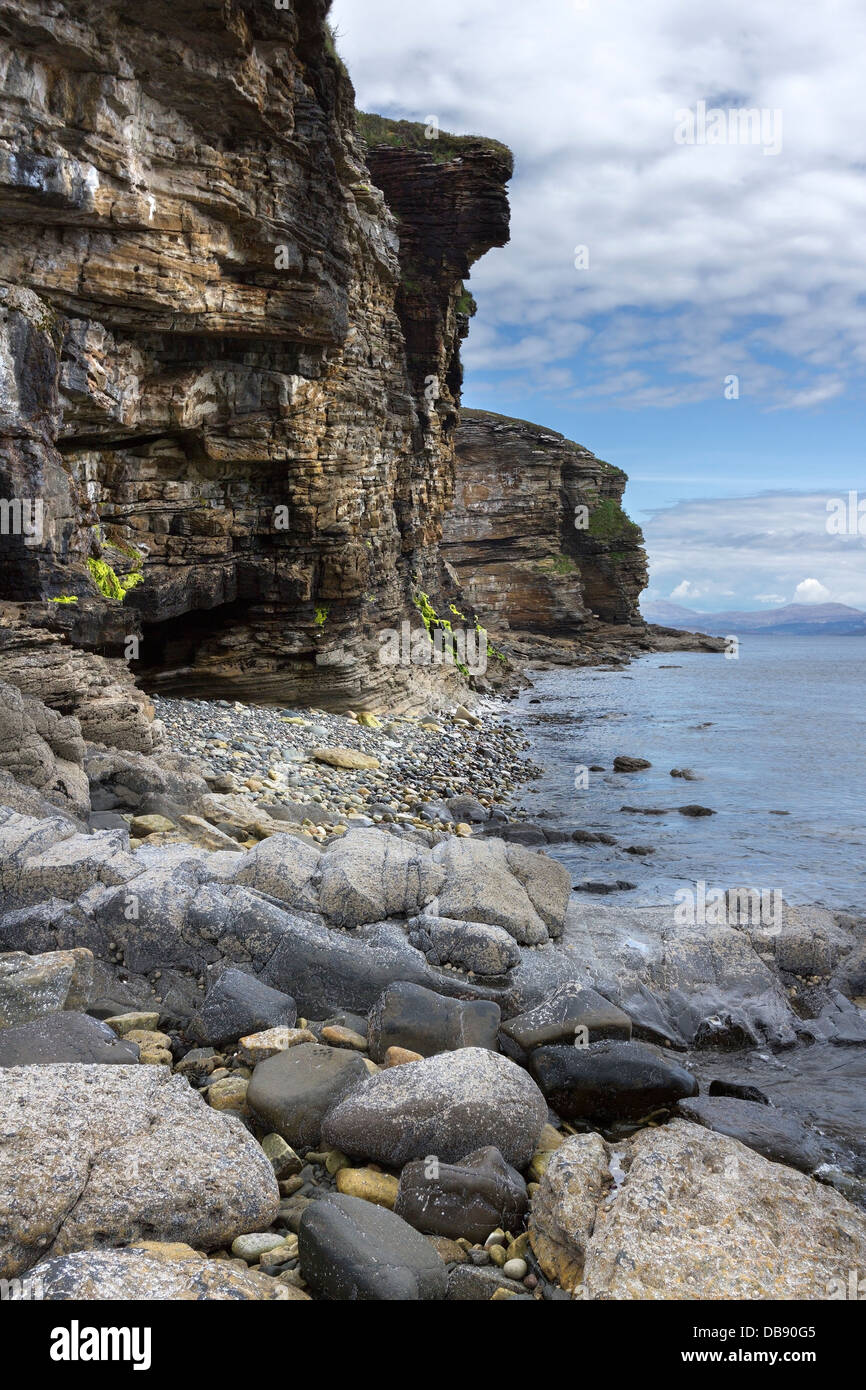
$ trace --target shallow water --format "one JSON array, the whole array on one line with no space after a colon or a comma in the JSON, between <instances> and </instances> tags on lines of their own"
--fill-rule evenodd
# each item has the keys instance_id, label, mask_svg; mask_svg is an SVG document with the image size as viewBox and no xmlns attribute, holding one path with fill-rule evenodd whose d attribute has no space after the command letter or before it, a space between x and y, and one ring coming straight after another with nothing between
<instances>
[{"instance_id":1,"label":"shallow water","mask_svg":"<svg viewBox=\"0 0 866 1390\"><path fill-rule=\"evenodd\" d=\"M518 804L542 824L607 832L618 839L618 847L551 845L548 852L569 865L575 879L628 880L637 887L621 896L631 904L671 902L677 891L703 881L709 889L740 885L780 891L788 901L863 912L866 908L866 642L860 638L748 637L742 640L738 660L707 653L668 653L643 656L626 668L564 668L532 673L533 685L508 707L508 714L531 741L531 758L545 769L543 777L523 790ZM653 767L640 773L612 774L616 754L647 758ZM675 808L695 803L714 809L716 815L695 819L680 815ZM575 786L576 769L602 764L607 771L588 774L588 786ZM690 782L670 777L672 768L691 768L702 780ZM643 859L625 852L626 845L650 845L655 852ZM623 813L621 806L665 810L662 816Z\"/></svg>"}]
</instances>

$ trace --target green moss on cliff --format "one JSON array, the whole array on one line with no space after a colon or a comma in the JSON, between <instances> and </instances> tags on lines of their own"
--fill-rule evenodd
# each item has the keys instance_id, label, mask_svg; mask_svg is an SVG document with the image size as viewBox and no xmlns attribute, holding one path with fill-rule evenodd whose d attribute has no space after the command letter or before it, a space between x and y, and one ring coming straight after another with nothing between
<instances>
[{"instance_id":1,"label":"green moss on cliff","mask_svg":"<svg viewBox=\"0 0 866 1390\"><path fill-rule=\"evenodd\" d=\"M588 528L589 535L598 540L628 540L639 542L641 538L640 527L630 519L619 504L614 499L604 499L590 513Z\"/></svg>"},{"instance_id":2,"label":"green moss on cliff","mask_svg":"<svg viewBox=\"0 0 866 1390\"><path fill-rule=\"evenodd\" d=\"M129 592L143 579L143 575L140 571L131 573L120 578L112 567L103 560L90 557L86 562L92 578L102 594L106 597L123 602Z\"/></svg>"}]
</instances>

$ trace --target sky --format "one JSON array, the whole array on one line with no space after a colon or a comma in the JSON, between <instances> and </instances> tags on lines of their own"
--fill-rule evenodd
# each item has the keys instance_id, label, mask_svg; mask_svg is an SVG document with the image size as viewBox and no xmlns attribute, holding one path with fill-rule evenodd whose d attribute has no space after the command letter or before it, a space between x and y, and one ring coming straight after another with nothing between
<instances>
[{"instance_id":1,"label":"sky","mask_svg":"<svg viewBox=\"0 0 866 1390\"><path fill-rule=\"evenodd\" d=\"M464 404L539 421L577 440L630 474L625 506L645 530L651 574L649 596L705 611L833 601L866 609L866 234L866 86L862 71L866 24L864 0L826 0L818 7L785 0L532 0L438 0L434 6L395 0L336 0L330 15L362 109L500 139L515 152L510 244L489 253L475 266L469 283L479 308L464 350Z\"/></svg>"}]
</instances>

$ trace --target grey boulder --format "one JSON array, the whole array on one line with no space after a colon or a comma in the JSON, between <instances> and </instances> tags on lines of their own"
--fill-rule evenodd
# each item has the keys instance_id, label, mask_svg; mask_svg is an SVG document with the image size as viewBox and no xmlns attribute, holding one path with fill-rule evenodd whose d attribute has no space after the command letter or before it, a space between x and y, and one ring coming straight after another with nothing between
<instances>
[{"instance_id":1,"label":"grey boulder","mask_svg":"<svg viewBox=\"0 0 866 1390\"><path fill-rule=\"evenodd\" d=\"M399 1168L411 1160L434 1155L448 1164L481 1147L495 1146L510 1165L521 1170L528 1164L547 1118L547 1107L540 1091L529 1075L503 1056L480 1048L466 1048L389 1069L369 1077L331 1110L321 1128L324 1142L347 1153Z\"/></svg>"},{"instance_id":2,"label":"grey boulder","mask_svg":"<svg viewBox=\"0 0 866 1390\"><path fill-rule=\"evenodd\" d=\"M481 1047L496 1051L501 1009L495 1002L484 1000L465 1001L449 998L411 982L399 981L388 986L369 1013L368 1036L370 1055L374 1061L381 1062L390 1046L398 1046L429 1056L466 1047Z\"/></svg>"},{"instance_id":3,"label":"grey boulder","mask_svg":"<svg viewBox=\"0 0 866 1390\"><path fill-rule=\"evenodd\" d=\"M643 1118L655 1110L696 1094L699 1086L691 1074L648 1045L634 1042L601 1042L584 1047L551 1046L538 1049L531 1054L531 1070L549 1103L566 1121L576 1119L606 1123Z\"/></svg>"},{"instance_id":4,"label":"grey boulder","mask_svg":"<svg viewBox=\"0 0 866 1390\"><path fill-rule=\"evenodd\" d=\"M188 1029L190 1038L204 1045L220 1046L247 1034L281 1026L293 1027L297 1016L295 1001L288 995L239 970L229 967L216 978Z\"/></svg>"},{"instance_id":5,"label":"grey boulder","mask_svg":"<svg viewBox=\"0 0 866 1390\"><path fill-rule=\"evenodd\" d=\"M247 1105L255 1117L281 1136L294 1149L318 1145L320 1140L323 1120L328 1110L369 1076L363 1057L352 1051L304 1042L257 1063L246 1094Z\"/></svg>"},{"instance_id":6,"label":"grey boulder","mask_svg":"<svg viewBox=\"0 0 866 1390\"><path fill-rule=\"evenodd\" d=\"M298 1228L300 1268L305 1281L322 1298L334 1301L428 1301L444 1299L447 1289L447 1268L428 1240L395 1213L358 1198L336 1194L310 1205L302 1214Z\"/></svg>"},{"instance_id":7,"label":"grey boulder","mask_svg":"<svg viewBox=\"0 0 866 1390\"><path fill-rule=\"evenodd\" d=\"M394 1210L418 1230L455 1239L462 1236L473 1242L483 1242L497 1226L513 1232L521 1228L528 1206L527 1186L520 1174L505 1161L498 1149L490 1146L468 1155L455 1165L426 1159L409 1162L402 1170Z\"/></svg>"},{"instance_id":8,"label":"grey boulder","mask_svg":"<svg viewBox=\"0 0 866 1390\"><path fill-rule=\"evenodd\" d=\"M123 1041L104 1023L83 1013L67 1011L46 1016L16 1027L0 1030L0 1068L66 1063L131 1065L139 1062L138 1044Z\"/></svg>"}]
</instances>

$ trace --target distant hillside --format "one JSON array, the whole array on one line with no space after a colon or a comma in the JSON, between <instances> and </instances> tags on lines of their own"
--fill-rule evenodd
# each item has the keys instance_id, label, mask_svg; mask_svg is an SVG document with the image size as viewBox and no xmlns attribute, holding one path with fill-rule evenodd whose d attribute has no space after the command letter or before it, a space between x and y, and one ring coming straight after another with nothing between
<instances>
[{"instance_id":1,"label":"distant hillside","mask_svg":"<svg viewBox=\"0 0 866 1390\"><path fill-rule=\"evenodd\" d=\"M762 611L703 614L666 601L642 602L641 611L647 621L681 630L702 632L714 635L738 634L751 632L769 635L866 635L866 612L845 605L832 603L803 605L794 604Z\"/></svg>"}]
</instances>

